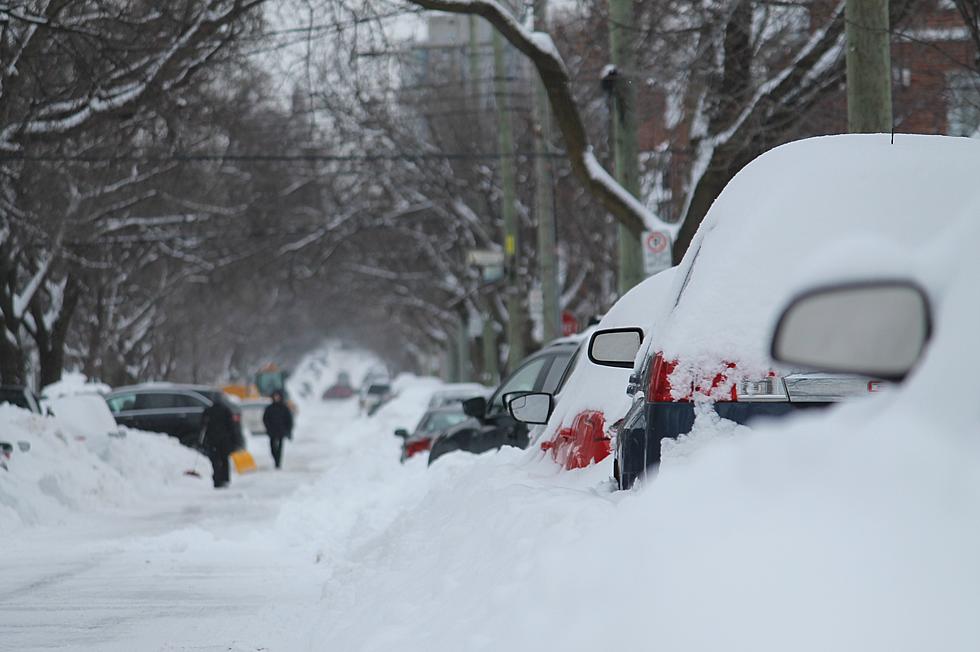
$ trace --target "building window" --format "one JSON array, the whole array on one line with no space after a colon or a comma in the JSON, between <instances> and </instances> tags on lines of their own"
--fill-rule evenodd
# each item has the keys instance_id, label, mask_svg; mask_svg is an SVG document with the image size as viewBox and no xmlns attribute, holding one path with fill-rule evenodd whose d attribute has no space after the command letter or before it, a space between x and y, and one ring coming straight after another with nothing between
<instances>
[{"instance_id":1,"label":"building window","mask_svg":"<svg viewBox=\"0 0 980 652\"><path fill-rule=\"evenodd\" d=\"M963 71L947 74L947 96L946 100L947 114L947 130L949 135L974 137L980 135L980 76L975 73Z\"/></svg>"}]
</instances>

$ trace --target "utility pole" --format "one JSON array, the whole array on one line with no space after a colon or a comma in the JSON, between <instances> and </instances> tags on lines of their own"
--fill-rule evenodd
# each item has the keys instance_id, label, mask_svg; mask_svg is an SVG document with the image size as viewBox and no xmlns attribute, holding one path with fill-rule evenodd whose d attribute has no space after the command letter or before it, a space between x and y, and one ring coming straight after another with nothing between
<instances>
[{"instance_id":1,"label":"utility pole","mask_svg":"<svg viewBox=\"0 0 980 652\"><path fill-rule=\"evenodd\" d=\"M507 369L512 371L525 355L523 305L518 290L518 259L519 245L517 216L515 209L515 180L513 150L513 142L510 119L507 109L507 71L504 58L503 40L498 31L493 30L494 70L498 132L502 193L502 207L506 282L505 287L508 316L507 337L509 348Z\"/></svg>"},{"instance_id":2,"label":"utility pole","mask_svg":"<svg viewBox=\"0 0 980 652\"><path fill-rule=\"evenodd\" d=\"M611 61L615 69L606 83L611 82L613 143L616 180L636 198L640 198L636 110L636 91L633 78L635 62L631 32L634 18L633 0L609 0L609 24ZM645 278L642 253L641 234L632 232L620 223L618 227L618 291L620 296Z\"/></svg>"},{"instance_id":3,"label":"utility pole","mask_svg":"<svg viewBox=\"0 0 980 652\"><path fill-rule=\"evenodd\" d=\"M458 368L456 375L458 382L467 382L471 379L470 372L470 350L469 343L468 312L464 303L459 312L460 318L458 324L458 328L456 340L457 347L456 360Z\"/></svg>"},{"instance_id":4,"label":"utility pole","mask_svg":"<svg viewBox=\"0 0 980 652\"><path fill-rule=\"evenodd\" d=\"M543 304L542 322L544 340L549 341L560 336L560 307L557 266L555 211L551 162L548 157L551 140L551 122L550 109L546 91L538 75L534 73L534 115L535 119L534 140L535 162L535 214L537 225L537 244ZM534 29L545 33L548 29L547 0L534 0Z\"/></svg>"},{"instance_id":5,"label":"utility pole","mask_svg":"<svg viewBox=\"0 0 980 652\"><path fill-rule=\"evenodd\" d=\"M846 0L845 14L847 47L846 58L848 130L853 133L890 133L893 127L891 88L892 79L890 57L890 25L888 0Z\"/></svg>"}]
</instances>

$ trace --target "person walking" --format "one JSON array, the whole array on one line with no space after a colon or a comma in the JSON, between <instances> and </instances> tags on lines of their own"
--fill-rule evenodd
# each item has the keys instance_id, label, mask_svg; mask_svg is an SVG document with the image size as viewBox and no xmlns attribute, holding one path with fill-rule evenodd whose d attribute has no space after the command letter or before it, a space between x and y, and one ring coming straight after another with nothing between
<instances>
[{"instance_id":1,"label":"person walking","mask_svg":"<svg viewBox=\"0 0 980 652\"><path fill-rule=\"evenodd\" d=\"M221 488L227 486L230 481L230 469L229 456L235 448L236 433L233 415L231 409L220 400L216 400L203 413L204 431L203 447L212 464L214 488Z\"/></svg>"},{"instance_id":2,"label":"person walking","mask_svg":"<svg viewBox=\"0 0 980 652\"><path fill-rule=\"evenodd\" d=\"M293 420L291 411L284 401L283 393L277 390L272 393L272 401L266 408L263 414L263 420L270 442L271 453L277 469L281 468L283 440L287 438L292 438Z\"/></svg>"}]
</instances>

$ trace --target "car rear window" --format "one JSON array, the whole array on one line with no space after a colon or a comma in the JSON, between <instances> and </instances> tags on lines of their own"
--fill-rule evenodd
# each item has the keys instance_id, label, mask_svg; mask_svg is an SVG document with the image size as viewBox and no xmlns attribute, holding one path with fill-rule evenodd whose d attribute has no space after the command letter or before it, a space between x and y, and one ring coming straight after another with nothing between
<instances>
[{"instance_id":1,"label":"car rear window","mask_svg":"<svg viewBox=\"0 0 980 652\"><path fill-rule=\"evenodd\" d=\"M6 389L0 389L0 403L6 403L30 410L30 406L24 393L22 390Z\"/></svg>"},{"instance_id":2,"label":"car rear window","mask_svg":"<svg viewBox=\"0 0 980 652\"><path fill-rule=\"evenodd\" d=\"M170 393L155 392L138 394L137 393L135 409L144 410L161 409L165 409L178 407L177 399L177 395Z\"/></svg>"}]
</instances>

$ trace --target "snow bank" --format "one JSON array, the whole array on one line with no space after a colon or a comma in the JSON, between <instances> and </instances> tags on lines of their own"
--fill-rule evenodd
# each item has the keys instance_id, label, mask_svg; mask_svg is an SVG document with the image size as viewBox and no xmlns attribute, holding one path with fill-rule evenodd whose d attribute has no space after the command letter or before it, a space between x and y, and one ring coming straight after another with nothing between
<instances>
[{"instance_id":1,"label":"snow bank","mask_svg":"<svg viewBox=\"0 0 980 652\"><path fill-rule=\"evenodd\" d=\"M206 476L209 472L207 460L169 437L129 430L124 437L111 437L105 431L93 432L85 427L93 421L84 415L79 423L64 422L61 417L43 417L7 404L0 406L0 439L14 444L14 451L5 471L0 469L0 540L25 526L62 524L90 513L136 505L171 486L201 484L201 479L184 476L183 471L196 467ZM17 442L29 443L30 451L20 451Z\"/></svg>"},{"instance_id":2,"label":"snow bank","mask_svg":"<svg viewBox=\"0 0 980 652\"><path fill-rule=\"evenodd\" d=\"M828 410L746 428L722 420L701 405L693 432L666 451L660 474L635 491L613 493L599 468L559 474L532 454L510 449L478 456L448 455L411 488L425 497L413 502L400 495L383 509L388 524L357 538L357 545L335 559L340 570L324 589L322 620L312 639L350 650L528 650L661 649L671 651L917 651L927 649L969 652L980 648L980 472L980 420L974 378L980 363L980 303L975 298L980 262L972 253L980 228L970 215L921 249L904 249L905 273L928 288L936 310L936 331L920 369L892 391ZM367 482L364 493L380 489Z\"/></svg>"}]
</instances>

